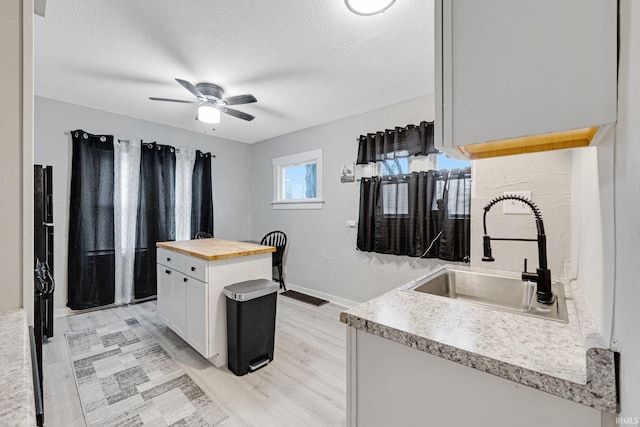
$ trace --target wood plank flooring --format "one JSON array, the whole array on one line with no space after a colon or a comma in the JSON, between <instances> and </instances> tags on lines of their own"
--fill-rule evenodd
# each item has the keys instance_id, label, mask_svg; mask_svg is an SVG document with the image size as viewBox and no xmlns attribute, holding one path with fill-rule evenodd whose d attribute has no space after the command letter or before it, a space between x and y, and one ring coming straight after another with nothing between
<instances>
[{"instance_id":1,"label":"wood plank flooring","mask_svg":"<svg viewBox=\"0 0 640 427\"><path fill-rule=\"evenodd\" d=\"M84 426L85 422L76 388L64 334L68 330L78 330L100 325L121 319L135 317L145 326L203 390L222 407L229 417L220 426L344 426L346 422L346 327L339 322L339 314L344 308L334 304L317 307L280 296L278 300L274 361L266 367L254 373L239 378L225 368L216 368L203 358L160 321L156 314L157 302L153 301L55 318L55 335L43 348L46 427L63 427Z\"/></svg>"}]
</instances>

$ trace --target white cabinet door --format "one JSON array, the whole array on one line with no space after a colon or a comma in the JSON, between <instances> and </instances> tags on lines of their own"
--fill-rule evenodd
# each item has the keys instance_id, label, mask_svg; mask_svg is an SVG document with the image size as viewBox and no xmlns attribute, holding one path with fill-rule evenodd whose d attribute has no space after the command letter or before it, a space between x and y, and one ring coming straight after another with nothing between
<instances>
[{"instance_id":1,"label":"white cabinet door","mask_svg":"<svg viewBox=\"0 0 640 427\"><path fill-rule=\"evenodd\" d=\"M162 265L157 264L157 297L158 313L161 319L167 326L171 326L171 321L172 315L170 302L172 298L172 287L171 289L172 270Z\"/></svg>"},{"instance_id":2,"label":"white cabinet door","mask_svg":"<svg viewBox=\"0 0 640 427\"><path fill-rule=\"evenodd\" d=\"M187 321L186 322L187 304L186 306L187 284L188 278L183 274L176 271L172 271L171 288L171 299L168 303L171 307L170 311L172 315L171 324L172 329L181 337L185 339L186 335Z\"/></svg>"},{"instance_id":3,"label":"white cabinet door","mask_svg":"<svg viewBox=\"0 0 640 427\"><path fill-rule=\"evenodd\" d=\"M617 0L436 0L436 115L435 126L436 144L449 152L451 148L490 141L501 140L608 124L616 121L617 13Z\"/></svg>"},{"instance_id":4,"label":"white cabinet door","mask_svg":"<svg viewBox=\"0 0 640 427\"><path fill-rule=\"evenodd\" d=\"M205 357L210 357L208 350L208 301L207 284L191 277L187 277L186 285L187 297L187 304L188 310L186 314L187 329L187 342L201 354Z\"/></svg>"},{"instance_id":5,"label":"white cabinet door","mask_svg":"<svg viewBox=\"0 0 640 427\"><path fill-rule=\"evenodd\" d=\"M186 314L187 310L186 303L186 285L185 281L187 278L184 274L165 266L157 264L157 290L158 312L161 320L182 338L186 337Z\"/></svg>"}]
</instances>

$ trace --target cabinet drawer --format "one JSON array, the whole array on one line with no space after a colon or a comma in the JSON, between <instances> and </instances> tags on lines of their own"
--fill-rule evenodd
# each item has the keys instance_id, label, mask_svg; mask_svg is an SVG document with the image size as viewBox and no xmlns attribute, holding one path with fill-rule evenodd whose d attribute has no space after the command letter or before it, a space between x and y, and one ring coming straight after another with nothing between
<instances>
[{"instance_id":1,"label":"cabinet drawer","mask_svg":"<svg viewBox=\"0 0 640 427\"><path fill-rule=\"evenodd\" d=\"M161 248L157 248L157 263L171 268L178 271L184 271L185 267L185 257L182 255L176 252Z\"/></svg>"},{"instance_id":2,"label":"cabinet drawer","mask_svg":"<svg viewBox=\"0 0 640 427\"><path fill-rule=\"evenodd\" d=\"M193 257L185 257L185 264L184 273L194 278L203 282L208 282L208 262L204 260Z\"/></svg>"}]
</instances>

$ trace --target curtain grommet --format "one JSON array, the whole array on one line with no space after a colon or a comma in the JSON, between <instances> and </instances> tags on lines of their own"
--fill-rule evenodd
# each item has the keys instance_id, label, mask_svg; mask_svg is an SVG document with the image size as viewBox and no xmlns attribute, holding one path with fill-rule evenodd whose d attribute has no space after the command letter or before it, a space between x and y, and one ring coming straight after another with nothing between
<instances>
[{"instance_id":1,"label":"curtain grommet","mask_svg":"<svg viewBox=\"0 0 640 427\"><path fill-rule=\"evenodd\" d=\"M88 139L88 134L86 133L84 133L83 136L84 139Z\"/></svg>"},{"instance_id":2,"label":"curtain grommet","mask_svg":"<svg viewBox=\"0 0 640 427\"><path fill-rule=\"evenodd\" d=\"M101 142L106 142L106 140L107 140L105 136L101 136L100 139Z\"/></svg>"}]
</instances>

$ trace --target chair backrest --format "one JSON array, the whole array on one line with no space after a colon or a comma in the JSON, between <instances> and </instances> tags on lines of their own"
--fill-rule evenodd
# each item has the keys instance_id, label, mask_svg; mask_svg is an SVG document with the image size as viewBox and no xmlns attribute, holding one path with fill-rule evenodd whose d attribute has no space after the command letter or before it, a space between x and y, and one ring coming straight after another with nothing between
<instances>
[{"instance_id":1,"label":"chair backrest","mask_svg":"<svg viewBox=\"0 0 640 427\"><path fill-rule=\"evenodd\" d=\"M264 236L261 241L261 245L270 246L276 247L276 252L273 253L272 261L272 265L275 266L282 264L282 260L287 242L287 238L285 233L281 231L272 231Z\"/></svg>"},{"instance_id":2,"label":"chair backrest","mask_svg":"<svg viewBox=\"0 0 640 427\"><path fill-rule=\"evenodd\" d=\"M202 239L211 238L213 237L210 233L202 231L196 232L195 239Z\"/></svg>"}]
</instances>

